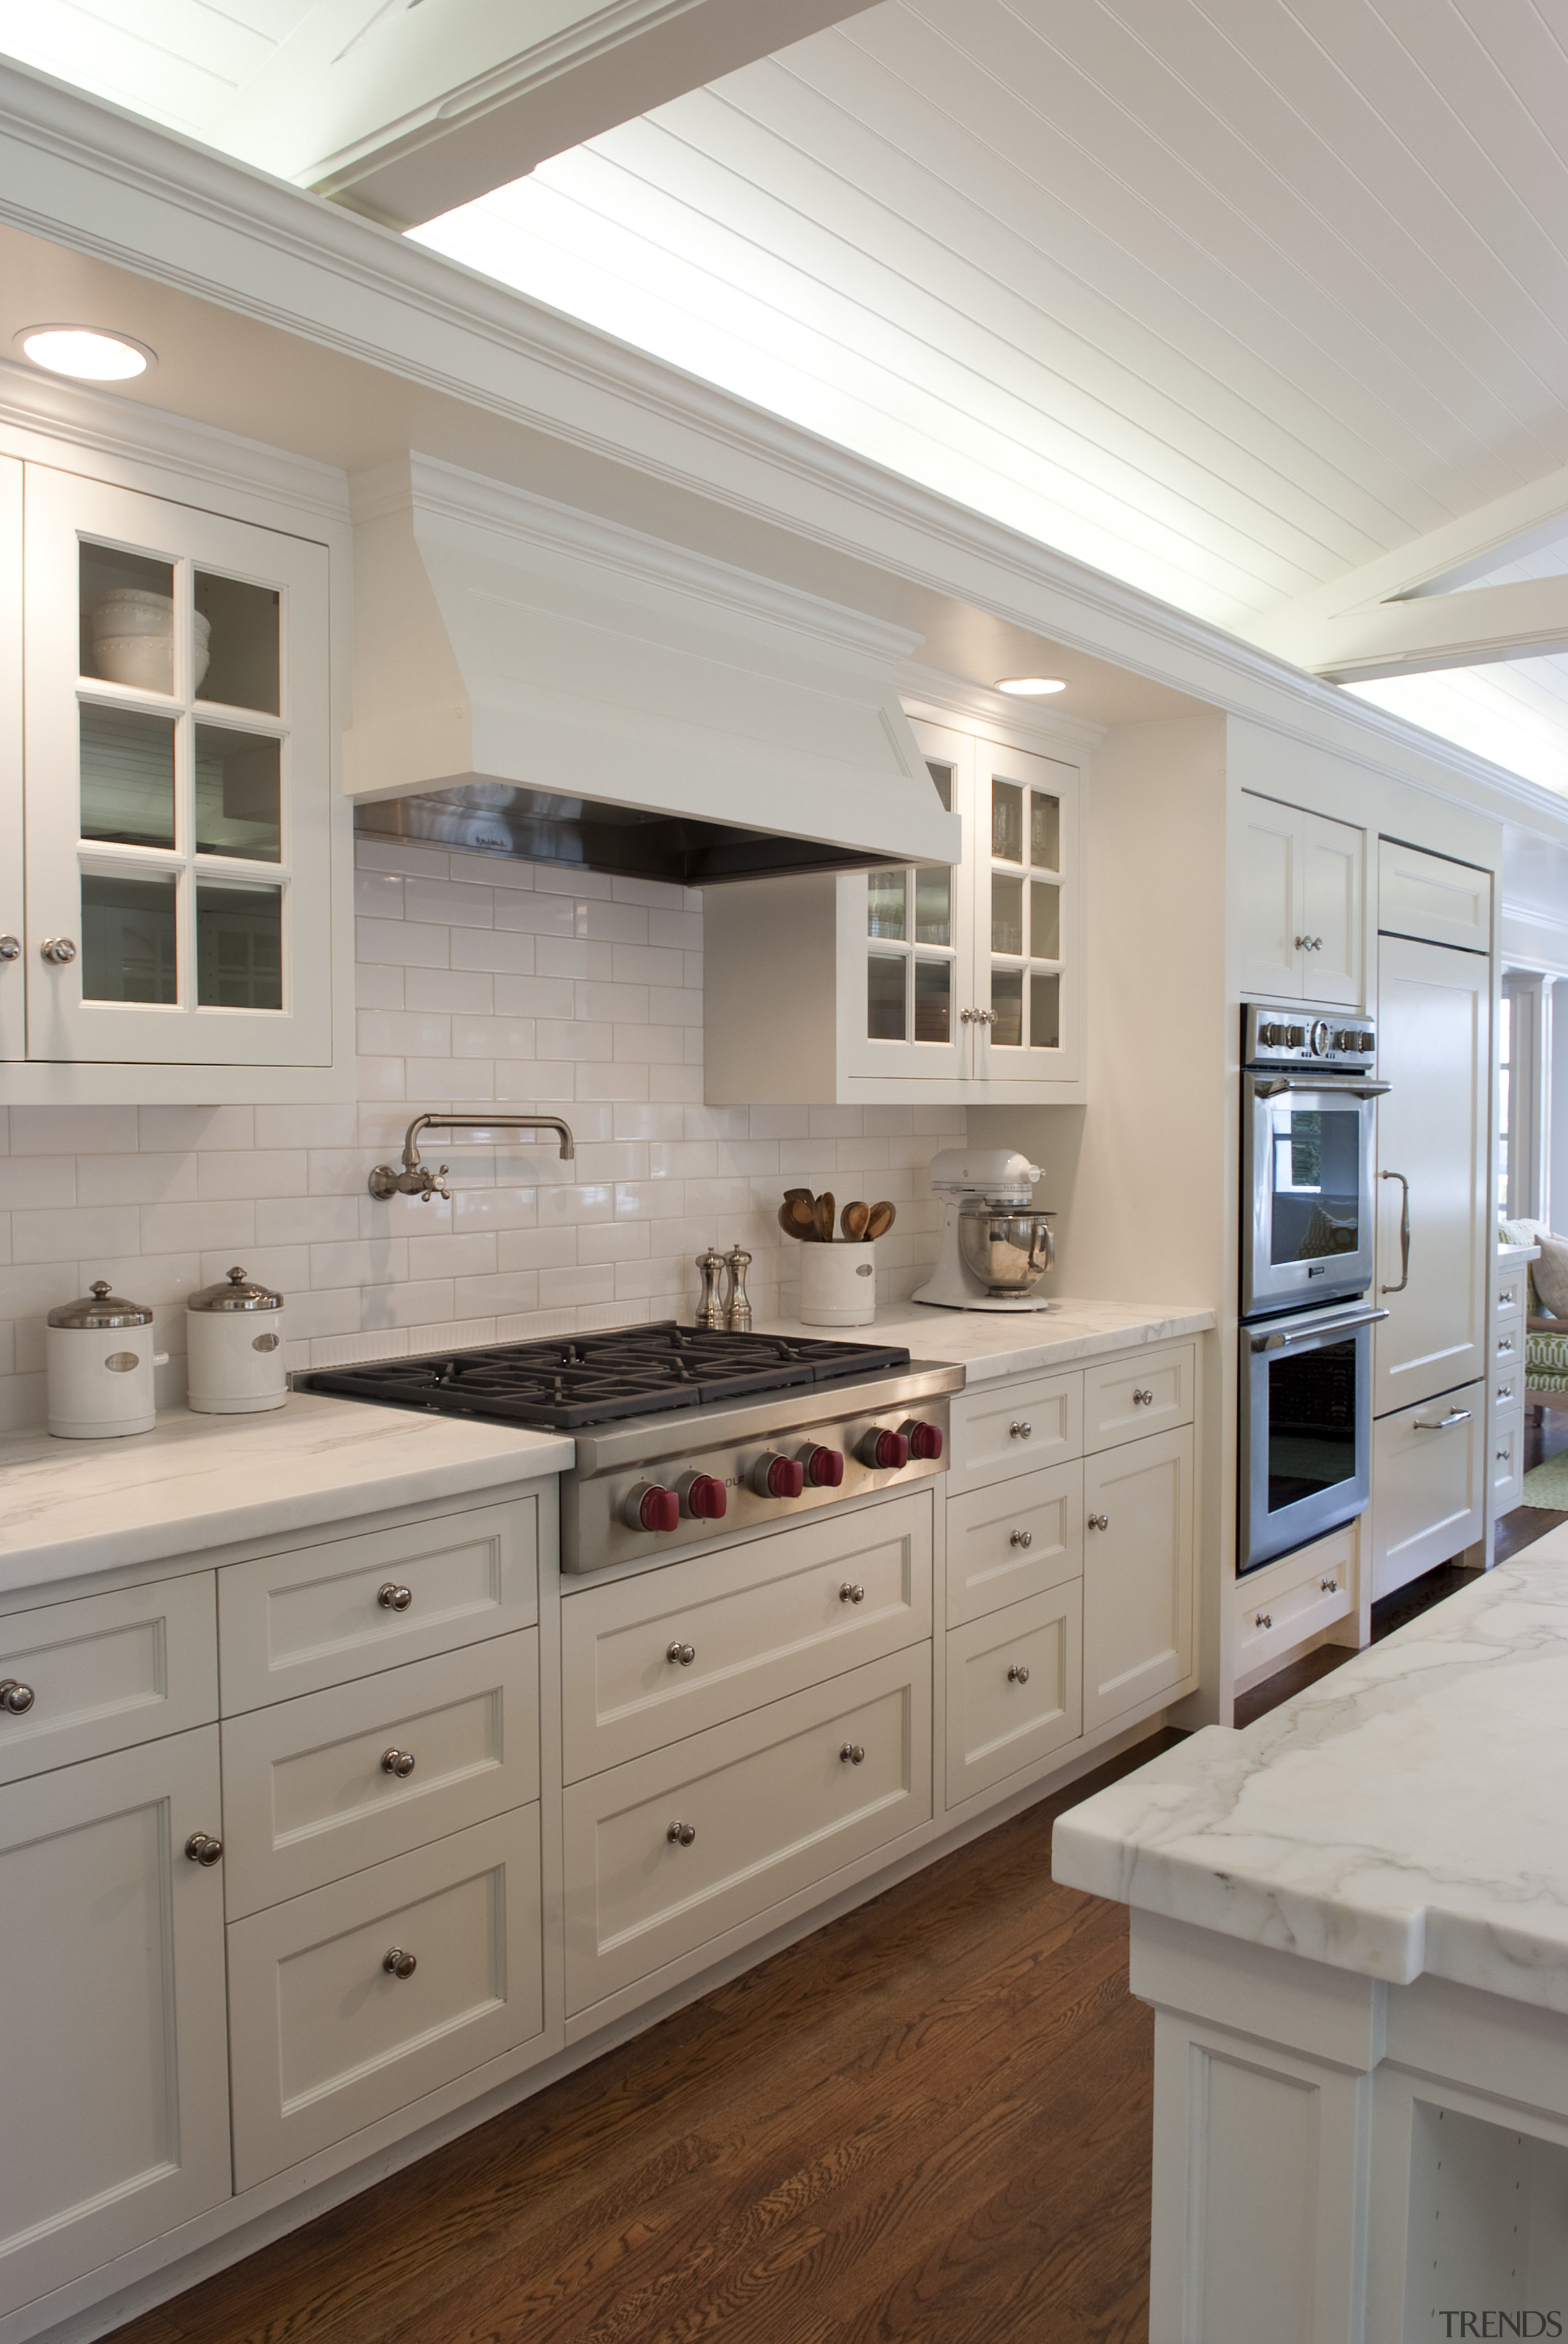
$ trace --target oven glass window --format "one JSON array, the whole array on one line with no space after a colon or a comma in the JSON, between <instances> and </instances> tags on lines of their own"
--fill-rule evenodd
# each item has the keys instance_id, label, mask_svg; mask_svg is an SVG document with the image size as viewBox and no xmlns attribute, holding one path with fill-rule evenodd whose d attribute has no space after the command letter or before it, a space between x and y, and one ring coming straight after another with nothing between
<instances>
[{"instance_id":1,"label":"oven glass window","mask_svg":"<svg viewBox=\"0 0 1568 2344\"><path fill-rule=\"evenodd\" d=\"M1359 1197L1362 1123L1355 1107L1306 1108L1280 1101L1271 1109L1271 1262L1279 1265L1357 1252L1360 1248Z\"/></svg>"},{"instance_id":2,"label":"oven glass window","mask_svg":"<svg viewBox=\"0 0 1568 2344\"><path fill-rule=\"evenodd\" d=\"M1289 1350L1269 1360L1268 1510L1272 1513L1356 1477L1356 1341L1352 1339L1292 1356Z\"/></svg>"}]
</instances>

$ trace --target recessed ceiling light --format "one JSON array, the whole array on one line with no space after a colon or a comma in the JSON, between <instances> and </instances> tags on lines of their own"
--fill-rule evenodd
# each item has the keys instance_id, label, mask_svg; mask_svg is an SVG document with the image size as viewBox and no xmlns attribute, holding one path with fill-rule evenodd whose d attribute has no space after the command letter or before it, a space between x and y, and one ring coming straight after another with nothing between
<instances>
[{"instance_id":1,"label":"recessed ceiling light","mask_svg":"<svg viewBox=\"0 0 1568 2344\"><path fill-rule=\"evenodd\" d=\"M995 688L1001 692L1015 696L1043 696L1058 692L1068 688L1064 680L1036 677L1010 677L998 680Z\"/></svg>"},{"instance_id":2,"label":"recessed ceiling light","mask_svg":"<svg viewBox=\"0 0 1568 2344\"><path fill-rule=\"evenodd\" d=\"M126 336L78 326L49 325L25 329L13 338L30 360L45 369L87 381L120 381L138 377L157 362L152 349Z\"/></svg>"}]
</instances>

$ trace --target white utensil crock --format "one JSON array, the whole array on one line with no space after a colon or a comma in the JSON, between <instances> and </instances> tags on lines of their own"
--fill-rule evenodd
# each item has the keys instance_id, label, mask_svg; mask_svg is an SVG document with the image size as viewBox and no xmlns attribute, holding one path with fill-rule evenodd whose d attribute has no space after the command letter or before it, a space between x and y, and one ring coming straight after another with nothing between
<instances>
[{"instance_id":1,"label":"white utensil crock","mask_svg":"<svg viewBox=\"0 0 1568 2344\"><path fill-rule=\"evenodd\" d=\"M79 1439L119 1438L153 1430L156 1419L154 1367L166 1362L168 1355L154 1351L153 1310L111 1295L107 1281L96 1281L88 1296L49 1313L45 1331L47 1430L55 1437Z\"/></svg>"},{"instance_id":2,"label":"white utensil crock","mask_svg":"<svg viewBox=\"0 0 1568 2344\"><path fill-rule=\"evenodd\" d=\"M284 1348L284 1298L236 1267L224 1281L192 1295L187 1302L188 1406L196 1412L228 1414L266 1411L282 1407L288 1398Z\"/></svg>"},{"instance_id":3,"label":"white utensil crock","mask_svg":"<svg viewBox=\"0 0 1568 2344\"><path fill-rule=\"evenodd\" d=\"M864 1325L873 1320L876 1306L874 1242L805 1243L798 1248L800 1264L799 1318L806 1324L834 1327Z\"/></svg>"}]
</instances>

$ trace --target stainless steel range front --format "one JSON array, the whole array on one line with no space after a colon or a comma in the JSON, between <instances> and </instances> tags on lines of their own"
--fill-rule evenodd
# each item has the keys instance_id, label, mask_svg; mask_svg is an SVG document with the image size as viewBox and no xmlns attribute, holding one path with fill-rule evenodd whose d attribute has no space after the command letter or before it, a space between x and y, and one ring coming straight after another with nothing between
<instances>
[{"instance_id":1,"label":"stainless steel range front","mask_svg":"<svg viewBox=\"0 0 1568 2344\"><path fill-rule=\"evenodd\" d=\"M387 1404L482 1417L572 1435L577 1461L561 1478L561 1571L575 1574L672 1556L946 1471L950 1394L964 1383L962 1367L916 1362L900 1348L687 1328L668 1321L568 1339L493 1346L305 1373L294 1379L298 1388Z\"/></svg>"}]
</instances>

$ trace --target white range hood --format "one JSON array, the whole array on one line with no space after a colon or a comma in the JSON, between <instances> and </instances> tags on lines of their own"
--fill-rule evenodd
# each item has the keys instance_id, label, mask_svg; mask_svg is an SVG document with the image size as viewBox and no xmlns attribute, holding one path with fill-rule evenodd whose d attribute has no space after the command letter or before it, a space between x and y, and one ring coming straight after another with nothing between
<instances>
[{"instance_id":1,"label":"white range hood","mask_svg":"<svg viewBox=\"0 0 1568 2344\"><path fill-rule=\"evenodd\" d=\"M697 884L804 871L959 859L960 821L942 807L891 682L920 637L707 558L417 455L402 455L355 479L355 721L346 738L345 781L360 828Z\"/></svg>"}]
</instances>

